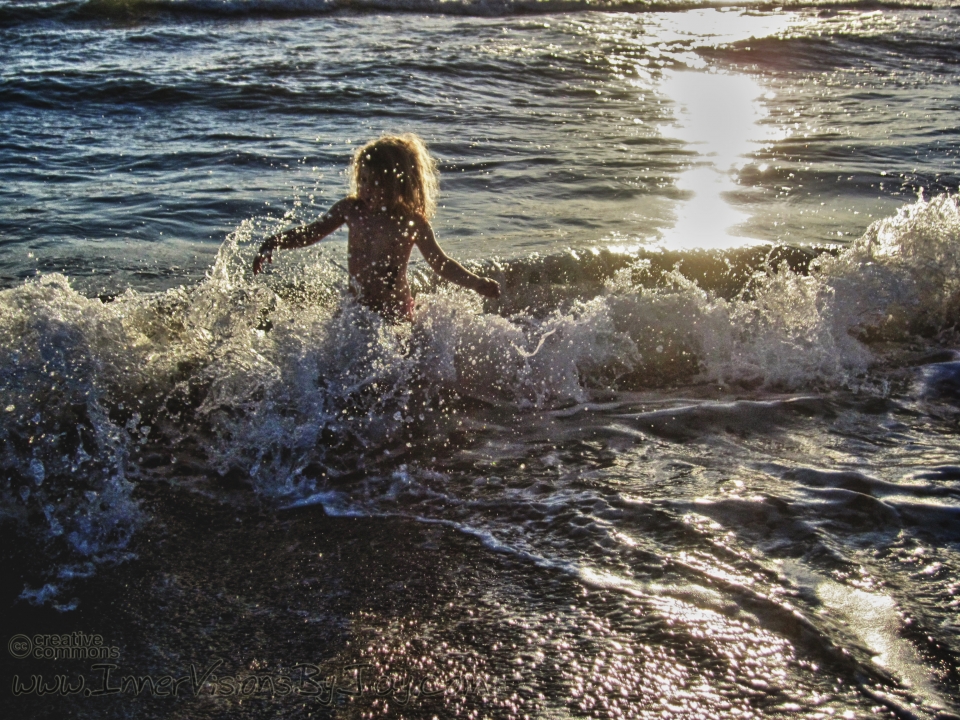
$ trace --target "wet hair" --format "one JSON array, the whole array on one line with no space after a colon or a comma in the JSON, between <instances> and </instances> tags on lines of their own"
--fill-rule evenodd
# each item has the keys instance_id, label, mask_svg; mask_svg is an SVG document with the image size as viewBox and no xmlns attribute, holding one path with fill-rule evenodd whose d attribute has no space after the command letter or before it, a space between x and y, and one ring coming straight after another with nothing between
<instances>
[{"instance_id":1,"label":"wet hair","mask_svg":"<svg viewBox=\"0 0 960 720\"><path fill-rule=\"evenodd\" d=\"M422 140L414 134L386 135L368 143L355 152L351 174L351 195L357 196L361 169L367 169L383 189L388 203L410 212L416 212L429 219L435 212L438 187L436 164Z\"/></svg>"}]
</instances>

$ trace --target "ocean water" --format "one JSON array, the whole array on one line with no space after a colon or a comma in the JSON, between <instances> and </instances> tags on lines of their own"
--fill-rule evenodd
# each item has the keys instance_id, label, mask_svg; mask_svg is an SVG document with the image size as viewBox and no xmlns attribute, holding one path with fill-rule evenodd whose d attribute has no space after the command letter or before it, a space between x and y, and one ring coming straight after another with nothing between
<instances>
[{"instance_id":1,"label":"ocean water","mask_svg":"<svg viewBox=\"0 0 960 720\"><path fill-rule=\"evenodd\" d=\"M960 455L960 10L949 3L731 3L551 1L70 0L0 3L0 501L6 650L0 696L11 717L954 718L960 715ZM268 272L252 277L251 258L265 235L315 217L346 192L346 169L356 145L386 132L418 132L439 161L442 194L434 228L448 253L503 284L498 302L438 283L419 258L410 268L418 303L413 324L391 327L347 298L345 233L305 250L278 254ZM102 656L49 635L98 636L111 652Z\"/></svg>"}]
</instances>

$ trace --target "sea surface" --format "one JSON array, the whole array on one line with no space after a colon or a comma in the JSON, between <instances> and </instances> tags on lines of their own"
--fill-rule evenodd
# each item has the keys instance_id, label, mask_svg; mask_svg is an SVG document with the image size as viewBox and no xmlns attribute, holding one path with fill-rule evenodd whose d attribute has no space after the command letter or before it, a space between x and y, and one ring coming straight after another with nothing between
<instances>
[{"instance_id":1,"label":"sea surface","mask_svg":"<svg viewBox=\"0 0 960 720\"><path fill-rule=\"evenodd\" d=\"M0 703L5 717L42 718L959 718L960 705L960 7L950 2L732 2L561 0L0 0L0 616L4 616ZM497 302L439 282L418 256L410 269L418 304L412 325L392 326L348 299L344 231L307 250L281 252L263 275L249 270L258 243L277 230L312 220L348 191L347 168L357 145L388 132L418 132L439 162L441 195L434 227L446 252L503 285Z\"/></svg>"}]
</instances>

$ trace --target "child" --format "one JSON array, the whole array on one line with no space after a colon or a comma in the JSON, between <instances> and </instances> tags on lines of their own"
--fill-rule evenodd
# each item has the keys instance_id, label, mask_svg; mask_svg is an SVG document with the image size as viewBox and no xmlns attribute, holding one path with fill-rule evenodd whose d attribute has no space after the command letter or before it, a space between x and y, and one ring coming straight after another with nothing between
<instances>
[{"instance_id":1,"label":"child","mask_svg":"<svg viewBox=\"0 0 960 720\"><path fill-rule=\"evenodd\" d=\"M476 275L448 257L437 243L429 221L434 212L437 184L435 164L422 141L416 135L407 134L399 136L385 136L369 143L355 153L352 166L351 195L339 201L315 223L285 231L265 240L253 264L253 274L259 273L266 262L272 262L272 250L304 247L319 241L346 223L348 227L348 267L350 278L350 290L360 302L390 320L412 320L414 303L407 280L407 267L413 246L417 246L428 263L442 278L473 290L486 297L497 298L500 294L499 284L494 280Z\"/></svg>"}]
</instances>

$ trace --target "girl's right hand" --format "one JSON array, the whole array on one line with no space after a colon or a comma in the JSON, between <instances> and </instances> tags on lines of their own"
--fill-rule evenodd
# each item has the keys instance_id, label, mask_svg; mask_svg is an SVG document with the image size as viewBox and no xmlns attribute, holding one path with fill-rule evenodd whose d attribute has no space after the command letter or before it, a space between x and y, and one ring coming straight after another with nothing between
<instances>
[{"instance_id":1,"label":"girl's right hand","mask_svg":"<svg viewBox=\"0 0 960 720\"><path fill-rule=\"evenodd\" d=\"M255 275L260 273L264 267L264 263L272 263L272 248L262 246L253 262L253 274Z\"/></svg>"}]
</instances>

